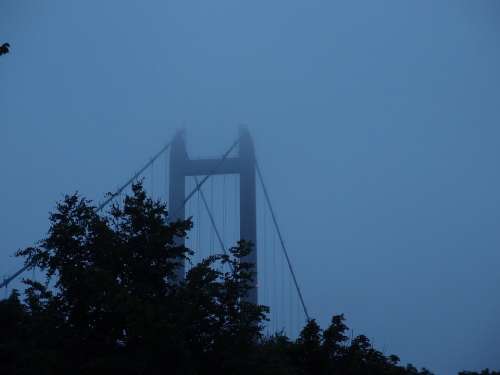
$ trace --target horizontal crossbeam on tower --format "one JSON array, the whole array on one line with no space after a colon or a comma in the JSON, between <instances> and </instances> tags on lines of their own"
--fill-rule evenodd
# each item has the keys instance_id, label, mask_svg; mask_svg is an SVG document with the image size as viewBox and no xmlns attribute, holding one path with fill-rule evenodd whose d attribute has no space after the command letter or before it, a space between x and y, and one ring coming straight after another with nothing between
<instances>
[{"instance_id":1,"label":"horizontal crossbeam on tower","mask_svg":"<svg viewBox=\"0 0 500 375\"><path fill-rule=\"evenodd\" d=\"M206 175L206 171L213 171L212 175L239 174L240 168L240 158L231 158L227 157L224 161L224 163L220 163L221 159L190 159L186 160L184 166L184 170L185 176L197 176Z\"/></svg>"}]
</instances>

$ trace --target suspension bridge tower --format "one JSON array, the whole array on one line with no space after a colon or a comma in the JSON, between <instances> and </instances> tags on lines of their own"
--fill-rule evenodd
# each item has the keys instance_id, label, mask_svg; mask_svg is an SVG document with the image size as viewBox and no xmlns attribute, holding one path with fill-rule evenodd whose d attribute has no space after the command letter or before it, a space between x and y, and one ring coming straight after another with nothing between
<instances>
[{"instance_id":1,"label":"suspension bridge tower","mask_svg":"<svg viewBox=\"0 0 500 375\"><path fill-rule=\"evenodd\" d=\"M254 264L254 275L246 301L257 304L258 300L257 281L257 271L256 194L255 155L253 141L247 129L241 127L238 141L239 149L238 155L232 158L225 154L222 158L206 159L189 159L187 152L184 132L178 132L172 143L170 151L169 182L169 197L171 217L172 221L185 220L185 203L190 198L186 196L186 177L195 176L208 176L230 174L238 174L240 181L239 199L240 211L240 239L249 241L253 244L252 251L242 260ZM185 275L185 266L183 260L177 271L177 280L183 280ZM177 238L177 244L184 245L184 238Z\"/></svg>"}]
</instances>

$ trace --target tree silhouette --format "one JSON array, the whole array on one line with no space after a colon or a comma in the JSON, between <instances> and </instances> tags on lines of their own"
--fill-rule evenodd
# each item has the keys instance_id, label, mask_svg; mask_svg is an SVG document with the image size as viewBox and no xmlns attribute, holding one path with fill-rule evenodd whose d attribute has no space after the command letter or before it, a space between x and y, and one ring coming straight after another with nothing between
<instances>
[{"instance_id":1,"label":"tree silhouette","mask_svg":"<svg viewBox=\"0 0 500 375\"><path fill-rule=\"evenodd\" d=\"M50 216L50 229L47 237L36 246L20 250L17 255L25 258L25 264L42 270L47 277L43 283L27 279L23 300L17 290L0 303L0 319L3 329L0 339L0 374L166 374L259 374L426 375L431 373L426 369L418 370L410 365L402 367L396 355L386 356L374 348L366 336L361 335L349 340L346 334L348 328L343 315L333 315L330 325L323 331L315 320L308 320L297 339L293 340L281 332L268 337L262 334L269 308L246 302L250 279L254 276L253 265L242 261L252 248L250 243L241 240L225 254L211 256L192 266L184 280L176 280L176 268L180 261L189 261L193 251L174 242L176 237L184 237L193 226L190 220L168 223L167 204L148 198L141 184L132 186L132 195L125 197L122 205L113 205L107 214L98 214L92 203L76 194L64 197ZM494 372L481 372L485 375L498 375ZM465 371L462 375L474 375Z\"/></svg>"},{"instance_id":2,"label":"tree silhouette","mask_svg":"<svg viewBox=\"0 0 500 375\"><path fill-rule=\"evenodd\" d=\"M8 43L2 43L4 44L0 45L0 56L5 54L9 53L10 44Z\"/></svg>"}]
</instances>

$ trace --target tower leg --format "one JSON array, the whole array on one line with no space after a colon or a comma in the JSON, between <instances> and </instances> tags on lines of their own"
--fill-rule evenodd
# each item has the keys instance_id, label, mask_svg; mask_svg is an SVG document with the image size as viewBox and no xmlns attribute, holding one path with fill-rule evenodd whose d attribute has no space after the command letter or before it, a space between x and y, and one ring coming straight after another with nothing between
<instances>
[{"instance_id":1,"label":"tower leg","mask_svg":"<svg viewBox=\"0 0 500 375\"><path fill-rule=\"evenodd\" d=\"M241 165L240 178L240 236L242 240L250 241L253 245L252 251L242 261L254 264L254 276L251 282L251 288L247 296L246 300L251 303L258 304L258 284L257 261L257 246L256 223L256 190L255 167L255 156L253 143L249 133L246 129L241 129L240 132L239 156Z\"/></svg>"},{"instance_id":2,"label":"tower leg","mask_svg":"<svg viewBox=\"0 0 500 375\"><path fill-rule=\"evenodd\" d=\"M169 221L174 222L178 220L185 220L185 209L184 205L185 193L185 174L184 170L187 157L185 141L183 132L178 132L171 146L170 159L170 164L169 169L170 173L169 184L169 202L170 206L169 211ZM176 270L176 281L179 282L184 280L185 274L185 265L184 260L179 260L179 265ZM177 237L174 239L176 246L182 246L185 242L184 238Z\"/></svg>"}]
</instances>

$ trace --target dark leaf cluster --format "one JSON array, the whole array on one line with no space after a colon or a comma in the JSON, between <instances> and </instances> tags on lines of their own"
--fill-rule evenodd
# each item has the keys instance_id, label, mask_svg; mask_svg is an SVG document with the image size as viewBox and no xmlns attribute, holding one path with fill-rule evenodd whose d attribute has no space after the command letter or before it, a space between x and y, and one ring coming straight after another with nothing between
<instances>
[{"instance_id":1,"label":"dark leaf cluster","mask_svg":"<svg viewBox=\"0 0 500 375\"><path fill-rule=\"evenodd\" d=\"M0 56L5 54L9 53L10 44L8 43L2 43L4 44L0 45Z\"/></svg>"}]
</instances>

